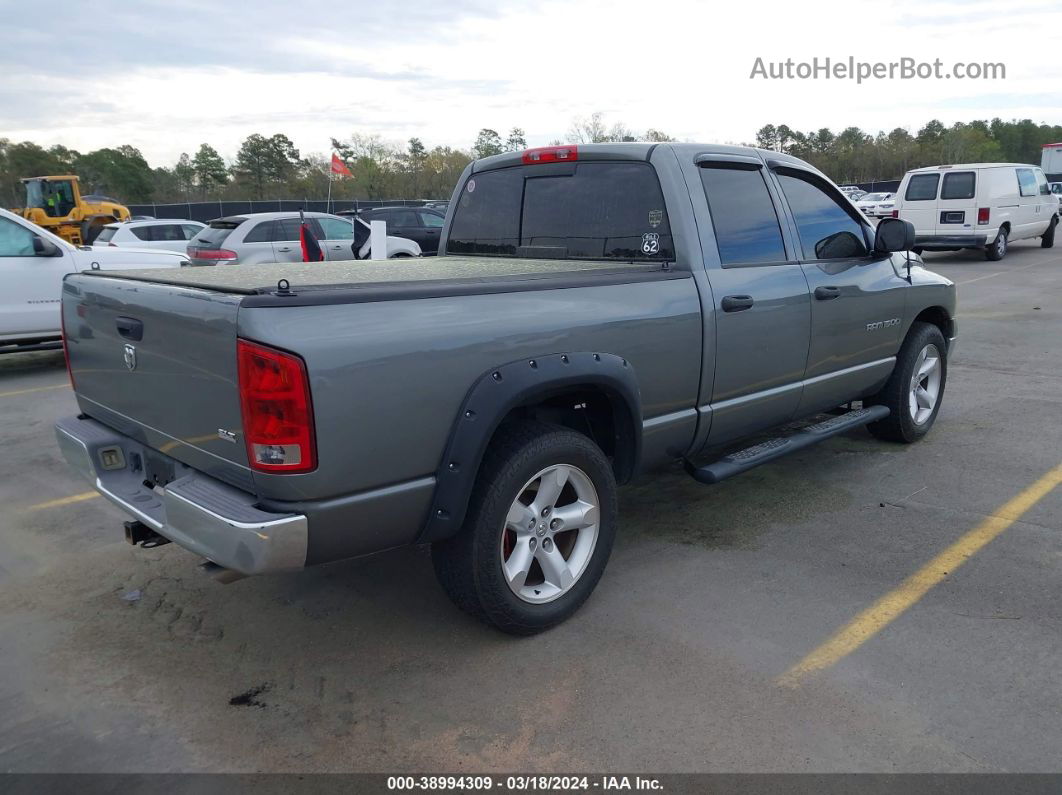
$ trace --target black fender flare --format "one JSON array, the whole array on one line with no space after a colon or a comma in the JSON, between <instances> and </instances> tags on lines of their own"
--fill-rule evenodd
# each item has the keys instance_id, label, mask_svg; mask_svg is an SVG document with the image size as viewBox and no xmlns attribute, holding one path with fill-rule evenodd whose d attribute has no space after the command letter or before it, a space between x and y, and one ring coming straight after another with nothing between
<instances>
[{"instance_id":1,"label":"black fender flare","mask_svg":"<svg viewBox=\"0 0 1062 795\"><path fill-rule=\"evenodd\" d=\"M488 443L503 420L511 410L572 387L600 388L612 400L614 413L621 418L616 430L617 436L622 436L624 454L614 461L618 481L628 480L634 473L640 460L642 423L640 391L633 366L623 357L608 353L575 352L552 354L510 362L485 372L470 389L454 422L446 448L436 473L436 486L429 515L418 542L438 541L458 532L463 524L469 501Z\"/></svg>"}]
</instances>

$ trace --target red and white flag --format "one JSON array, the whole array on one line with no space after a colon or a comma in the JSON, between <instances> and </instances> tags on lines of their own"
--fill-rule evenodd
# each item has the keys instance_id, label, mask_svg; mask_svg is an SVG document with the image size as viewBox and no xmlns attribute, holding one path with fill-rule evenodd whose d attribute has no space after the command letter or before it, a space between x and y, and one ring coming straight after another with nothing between
<instances>
[{"instance_id":1,"label":"red and white flag","mask_svg":"<svg viewBox=\"0 0 1062 795\"><path fill-rule=\"evenodd\" d=\"M345 163L341 160L337 154L333 153L331 161L331 174L343 176L352 177L353 175Z\"/></svg>"}]
</instances>

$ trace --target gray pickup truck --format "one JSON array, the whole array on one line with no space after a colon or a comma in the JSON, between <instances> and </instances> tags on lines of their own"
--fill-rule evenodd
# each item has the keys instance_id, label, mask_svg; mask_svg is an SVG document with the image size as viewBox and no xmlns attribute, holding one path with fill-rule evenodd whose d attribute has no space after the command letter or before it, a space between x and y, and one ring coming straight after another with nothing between
<instances>
[{"instance_id":1,"label":"gray pickup truck","mask_svg":"<svg viewBox=\"0 0 1062 795\"><path fill-rule=\"evenodd\" d=\"M58 422L57 439L66 459L127 514L126 539L149 547L173 541L197 554L221 580L324 563L410 544L430 543L437 577L458 606L507 632L530 635L566 619L585 601L605 569L617 527L617 486L647 470L676 463L707 485L862 424L881 439L912 443L930 430L940 406L955 335L955 286L909 255L914 229L902 219L884 219L875 229L824 175L800 160L773 152L730 146L631 143L541 148L477 160L465 170L449 205L438 258L431 261L343 262L81 273L66 277L62 301L67 359L81 414Z\"/></svg>"}]
</instances>

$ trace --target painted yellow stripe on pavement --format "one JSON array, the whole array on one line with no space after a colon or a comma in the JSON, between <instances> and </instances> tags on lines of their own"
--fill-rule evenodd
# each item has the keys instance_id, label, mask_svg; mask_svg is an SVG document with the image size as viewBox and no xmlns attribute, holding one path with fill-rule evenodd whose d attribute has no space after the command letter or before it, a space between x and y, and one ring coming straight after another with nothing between
<instances>
[{"instance_id":1,"label":"painted yellow stripe on pavement","mask_svg":"<svg viewBox=\"0 0 1062 795\"><path fill-rule=\"evenodd\" d=\"M101 496L97 491L90 491L30 506L25 510L33 511L59 507L84 501Z\"/></svg>"},{"instance_id":2,"label":"painted yellow stripe on pavement","mask_svg":"<svg viewBox=\"0 0 1062 795\"><path fill-rule=\"evenodd\" d=\"M897 588L883 596L777 679L776 684L794 688L808 674L831 666L855 651L916 603L930 590L1008 528L1062 482L1062 464L1047 473L1004 505L902 582Z\"/></svg>"},{"instance_id":3,"label":"painted yellow stripe on pavement","mask_svg":"<svg viewBox=\"0 0 1062 795\"><path fill-rule=\"evenodd\" d=\"M68 383L23 389L5 392L0 392L0 398L39 392L63 388L70 388Z\"/></svg>"}]
</instances>

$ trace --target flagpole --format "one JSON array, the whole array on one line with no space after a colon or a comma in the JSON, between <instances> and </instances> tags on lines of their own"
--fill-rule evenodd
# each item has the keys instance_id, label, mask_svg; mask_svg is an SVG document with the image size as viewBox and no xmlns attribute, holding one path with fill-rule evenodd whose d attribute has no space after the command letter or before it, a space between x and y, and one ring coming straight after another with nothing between
<instances>
[{"instance_id":1,"label":"flagpole","mask_svg":"<svg viewBox=\"0 0 1062 795\"><path fill-rule=\"evenodd\" d=\"M328 191L326 203L326 212L331 213L330 203L331 197L333 177L332 170L332 163L331 158L329 162L328 181Z\"/></svg>"}]
</instances>

